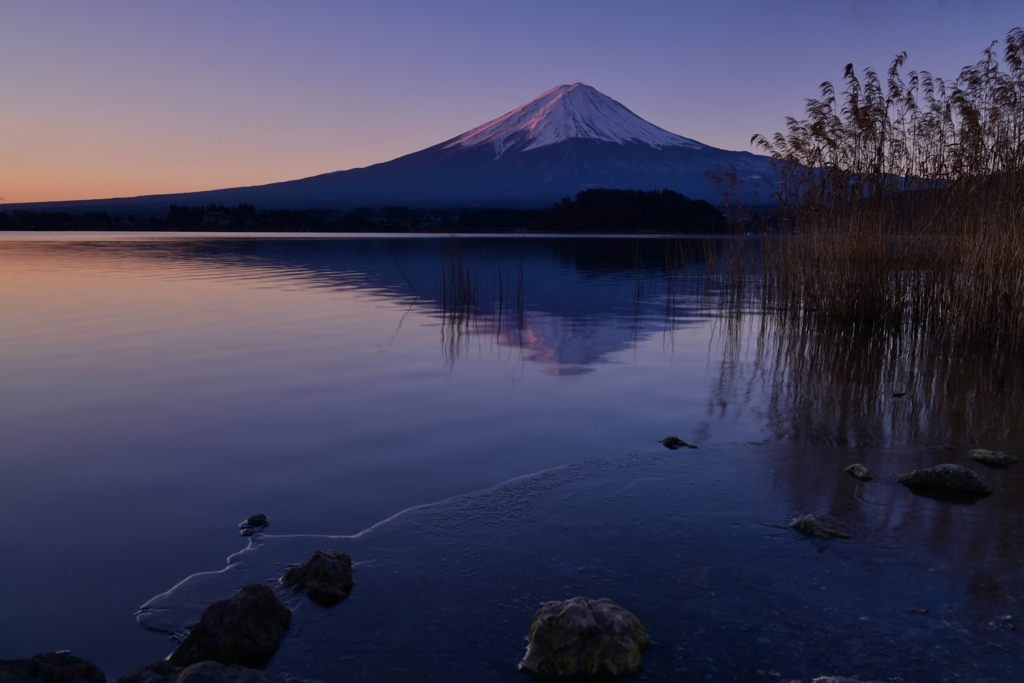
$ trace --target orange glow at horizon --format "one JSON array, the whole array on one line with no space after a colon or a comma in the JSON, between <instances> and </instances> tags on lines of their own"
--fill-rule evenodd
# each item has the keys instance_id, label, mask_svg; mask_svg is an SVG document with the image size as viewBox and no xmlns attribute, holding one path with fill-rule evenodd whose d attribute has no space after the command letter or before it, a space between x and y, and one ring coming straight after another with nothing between
<instances>
[{"instance_id":1,"label":"orange glow at horizon","mask_svg":"<svg viewBox=\"0 0 1024 683\"><path fill-rule=\"evenodd\" d=\"M5 160L0 166L0 195L5 203L52 202L194 192L288 181L376 162L368 150L348 164L326 165L323 152L277 144L254 148L243 141L224 141L212 151L208 142L181 133L147 139L139 135L127 145L117 132L109 130L94 131L84 139L58 122L49 122L20 129L16 140L0 134Z\"/></svg>"}]
</instances>

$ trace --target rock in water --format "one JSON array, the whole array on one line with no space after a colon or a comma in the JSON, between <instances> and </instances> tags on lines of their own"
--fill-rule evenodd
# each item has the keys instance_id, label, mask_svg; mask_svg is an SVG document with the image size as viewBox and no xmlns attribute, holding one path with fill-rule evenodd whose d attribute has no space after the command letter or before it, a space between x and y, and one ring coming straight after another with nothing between
<instances>
[{"instance_id":1,"label":"rock in water","mask_svg":"<svg viewBox=\"0 0 1024 683\"><path fill-rule=\"evenodd\" d=\"M685 447L688 448L697 448L697 446L689 444L675 436L669 436L660 441L666 448L674 450Z\"/></svg>"},{"instance_id":2,"label":"rock in water","mask_svg":"<svg viewBox=\"0 0 1024 683\"><path fill-rule=\"evenodd\" d=\"M269 520L265 514L257 514L249 517L243 522L239 524L239 527L243 536L251 536L255 531L263 528L268 524Z\"/></svg>"},{"instance_id":3,"label":"rock in water","mask_svg":"<svg viewBox=\"0 0 1024 683\"><path fill-rule=\"evenodd\" d=\"M817 536L823 539L827 539L831 537L850 538L852 535L833 526L827 518L812 514L807 514L793 519L790 523L790 526L804 534Z\"/></svg>"},{"instance_id":4,"label":"rock in water","mask_svg":"<svg viewBox=\"0 0 1024 683\"><path fill-rule=\"evenodd\" d=\"M163 660L132 671L119 679L117 683L174 683L183 670L182 667L175 666L167 661Z\"/></svg>"},{"instance_id":5,"label":"rock in water","mask_svg":"<svg viewBox=\"0 0 1024 683\"><path fill-rule=\"evenodd\" d=\"M973 460L992 467L1005 468L1019 461L1018 456L1010 454L1004 451L993 451L985 449L975 449L968 452L970 456Z\"/></svg>"},{"instance_id":6,"label":"rock in water","mask_svg":"<svg viewBox=\"0 0 1024 683\"><path fill-rule=\"evenodd\" d=\"M988 495L991 491L975 472L959 465L953 464L941 464L934 467L910 472L897 477L897 481L910 488L947 491L972 494L981 496Z\"/></svg>"},{"instance_id":7,"label":"rock in water","mask_svg":"<svg viewBox=\"0 0 1024 683\"><path fill-rule=\"evenodd\" d=\"M258 527L262 527L267 525L269 521L267 515L260 513L262 514L251 515L241 526Z\"/></svg>"},{"instance_id":8,"label":"rock in water","mask_svg":"<svg viewBox=\"0 0 1024 683\"><path fill-rule=\"evenodd\" d=\"M192 665L184 669L174 683L288 683L298 680L279 675L235 665L228 667L213 661L207 661Z\"/></svg>"},{"instance_id":9,"label":"rock in water","mask_svg":"<svg viewBox=\"0 0 1024 683\"><path fill-rule=\"evenodd\" d=\"M162 661L134 671L122 677L117 683L301 683L296 679L236 665L228 667L213 661L208 661L197 663L183 669Z\"/></svg>"},{"instance_id":10,"label":"rock in water","mask_svg":"<svg viewBox=\"0 0 1024 683\"><path fill-rule=\"evenodd\" d=\"M811 683L882 683L879 681L861 681L856 679L845 677L823 676L825 677L818 677L812 680ZM803 683L798 680L789 680L787 681L783 681L783 683Z\"/></svg>"},{"instance_id":11,"label":"rock in water","mask_svg":"<svg viewBox=\"0 0 1024 683\"><path fill-rule=\"evenodd\" d=\"M542 603L536 613L531 627L527 652L519 668L541 677L585 675L604 675L617 676L635 673L641 665L641 650L650 642L645 630L635 615L608 599L593 600L580 596L563 602L555 601Z\"/></svg>"},{"instance_id":12,"label":"rock in water","mask_svg":"<svg viewBox=\"0 0 1024 683\"><path fill-rule=\"evenodd\" d=\"M872 480L873 478L866 466L860 463L855 463L845 468L845 471L852 476L862 481L867 482Z\"/></svg>"},{"instance_id":13,"label":"rock in water","mask_svg":"<svg viewBox=\"0 0 1024 683\"><path fill-rule=\"evenodd\" d=\"M290 624L291 612L266 585L254 584L240 590L233 598L215 603L205 608L198 623L167 660L174 666L186 667L199 662L210 660L226 665L237 664L261 666L267 662Z\"/></svg>"},{"instance_id":14,"label":"rock in water","mask_svg":"<svg viewBox=\"0 0 1024 683\"><path fill-rule=\"evenodd\" d=\"M289 568L281 578L281 584L305 591L313 601L326 606L335 604L349 595L354 584L352 576L351 559L345 552L334 550L317 550L308 562L300 566Z\"/></svg>"},{"instance_id":15,"label":"rock in water","mask_svg":"<svg viewBox=\"0 0 1024 683\"><path fill-rule=\"evenodd\" d=\"M31 658L8 660L0 660L0 682L5 683L106 683L105 675L95 664L74 656L67 652L48 652L38 654Z\"/></svg>"}]
</instances>

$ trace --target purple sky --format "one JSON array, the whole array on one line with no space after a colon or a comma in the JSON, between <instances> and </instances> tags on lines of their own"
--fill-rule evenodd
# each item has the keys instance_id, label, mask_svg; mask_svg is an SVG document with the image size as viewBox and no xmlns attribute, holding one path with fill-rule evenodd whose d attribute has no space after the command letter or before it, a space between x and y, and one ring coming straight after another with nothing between
<instances>
[{"instance_id":1,"label":"purple sky","mask_svg":"<svg viewBox=\"0 0 1024 683\"><path fill-rule=\"evenodd\" d=\"M436 144L501 115L563 82L585 81L661 128L722 148L748 151L751 134L780 131L785 115L802 115L804 98L815 96L822 80L838 80L846 63L884 70L898 51L909 52L908 67L952 79L991 42L1024 22L1022 0L885 1L881 0L566 1L520 2L381 0L372 3L337 0L178 0L174 2L3 0L0 8L0 196L9 202L97 198L202 190L282 181L385 161Z\"/></svg>"}]
</instances>

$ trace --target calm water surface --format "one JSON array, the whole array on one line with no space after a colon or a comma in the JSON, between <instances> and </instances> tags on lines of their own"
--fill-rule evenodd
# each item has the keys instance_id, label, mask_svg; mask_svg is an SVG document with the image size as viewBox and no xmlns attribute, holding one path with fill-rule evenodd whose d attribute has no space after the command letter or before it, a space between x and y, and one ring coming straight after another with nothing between
<instances>
[{"instance_id":1,"label":"calm water surface","mask_svg":"<svg viewBox=\"0 0 1024 683\"><path fill-rule=\"evenodd\" d=\"M976 445L1022 450L1024 362L1008 357L861 330L813 330L738 307L722 309L720 292L704 278L706 247L699 241L622 238L271 237L10 235L0 239L0 659L65 648L98 663L111 679L170 653L168 634L194 622L194 608L330 544L355 557L357 589L338 609L350 631L324 626L327 616L290 597L300 624L270 667L328 681L339 661L364 680L517 679L515 668L536 602L584 593L615 598L641 615L656 642L645 656L645 677L662 680L765 680L830 673L926 680L1019 680L1023 594L1021 469L979 470L997 494L969 507L913 496L885 476L945 461L971 465L965 451ZM778 526L802 512L830 513L856 535L850 541L810 542ZM238 536L238 521L264 511L272 525L252 542ZM136 622L138 607L191 575L223 568L225 557L247 548L224 573L197 575L161 598ZM841 467L859 460L881 476L869 486L846 477ZM667 452L656 440L672 433L701 448Z\"/></svg>"}]
</instances>

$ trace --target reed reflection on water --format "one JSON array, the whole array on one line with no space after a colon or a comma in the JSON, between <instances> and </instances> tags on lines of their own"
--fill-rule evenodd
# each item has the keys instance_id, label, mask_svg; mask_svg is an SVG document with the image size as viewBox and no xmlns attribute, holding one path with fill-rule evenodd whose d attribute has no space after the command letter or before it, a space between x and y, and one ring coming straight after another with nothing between
<instances>
[{"instance_id":1,"label":"reed reflection on water","mask_svg":"<svg viewBox=\"0 0 1024 683\"><path fill-rule=\"evenodd\" d=\"M474 259L463 251L459 239L451 238L442 248L440 256L441 271L438 279L436 311L441 318L441 349L447 367L452 368L460 355L467 352L470 339L491 334L501 344L523 350L523 334L525 327L524 276L523 251L519 250L518 259L499 250L488 264L487 271L481 275L479 259Z\"/></svg>"},{"instance_id":2,"label":"reed reflection on water","mask_svg":"<svg viewBox=\"0 0 1024 683\"><path fill-rule=\"evenodd\" d=\"M795 319L784 313L768 312L762 315L720 319L719 328L723 336L720 383L712 390L711 403L721 406L748 403L759 394L766 440L848 446L872 446L920 443L978 443L1018 436L1024 431L1024 364L1020 355L964 345L949 345L915 331L854 325L840 326Z\"/></svg>"},{"instance_id":3,"label":"reed reflection on water","mask_svg":"<svg viewBox=\"0 0 1024 683\"><path fill-rule=\"evenodd\" d=\"M679 326L697 316L710 320L716 338L709 347L708 363L717 365L719 375L710 383L708 415L722 418L755 409L767 441L861 447L901 445L971 444L1003 440L1024 435L1024 355L1014 351L940 340L914 327L827 322L764 304L729 275L737 259L752 257L710 242L666 239L657 244L635 239L619 248L630 255L632 265L618 268L615 276L632 289L630 344L659 327L669 354ZM530 342L522 257L484 261L472 257L472 249L452 237L442 254L437 313L442 318L441 348L449 367L469 348L470 340L488 336L498 344L522 350Z\"/></svg>"}]
</instances>

